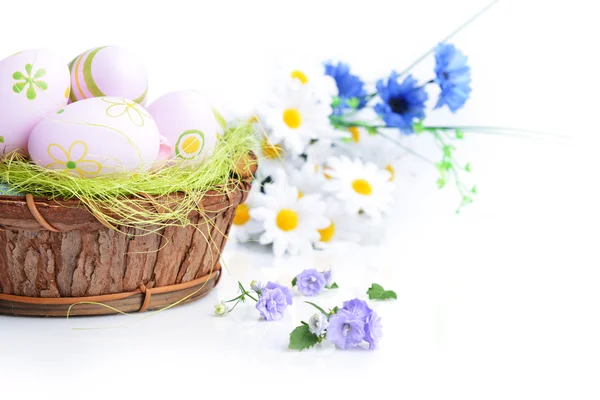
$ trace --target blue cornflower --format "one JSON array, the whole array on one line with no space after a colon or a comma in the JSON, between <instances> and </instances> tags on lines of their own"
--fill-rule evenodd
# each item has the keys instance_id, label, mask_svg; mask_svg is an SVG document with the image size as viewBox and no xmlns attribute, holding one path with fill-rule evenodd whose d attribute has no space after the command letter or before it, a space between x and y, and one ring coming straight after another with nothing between
<instances>
[{"instance_id":1,"label":"blue cornflower","mask_svg":"<svg viewBox=\"0 0 600 400\"><path fill-rule=\"evenodd\" d=\"M454 113L463 106L468 98L471 91L470 82L471 84L470 68L467 64L467 57L458 50L451 44L439 44L436 49L435 54L436 65L435 70L436 77L435 82L440 86L441 92L435 108L439 108L445 105Z\"/></svg>"},{"instance_id":2,"label":"blue cornflower","mask_svg":"<svg viewBox=\"0 0 600 400\"><path fill-rule=\"evenodd\" d=\"M427 93L423 87L418 85L417 80L410 75L406 77L402 83L398 83L398 73L392 72L386 84L384 80L379 80L376 86L380 97L383 102L375 105L374 109L382 118L388 127L399 128L403 133L408 134L413 132L413 121L425 118L425 103L428 97Z\"/></svg>"},{"instance_id":3,"label":"blue cornflower","mask_svg":"<svg viewBox=\"0 0 600 400\"><path fill-rule=\"evenodd\" d=\"M329 62L325 64L325 74L332 77L335 81L338 89L338 96L340 99L340 103L334 110L334 114L340 114L344 111L342 110L351 108L347 101L354 98L359 99L358 109L363 108L367 102L367 93L364 87L364 82L357 76L350 73L349 65L341 62L339 62L335 65Z\"/></svg>"}]
</instances>

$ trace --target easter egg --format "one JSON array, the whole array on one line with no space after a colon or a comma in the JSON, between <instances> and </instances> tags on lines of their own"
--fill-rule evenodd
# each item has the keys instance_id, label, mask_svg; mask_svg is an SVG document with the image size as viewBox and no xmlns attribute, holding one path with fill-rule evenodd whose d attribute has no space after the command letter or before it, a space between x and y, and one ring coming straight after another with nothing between
<instances>
[{"instance_id":1,"label":"easter egg","mask_svg":"<svg viewBox=\"0 0 600 400\"><path fill-rule=\"evenodd\" d=\"M55 112L67 104L70 87L69 71L64 59L49 51L44 49L37 49L20 52L0 61L0 158L5 154L15 150L26 154L29 134L36 124L46 116Z\"/></svg>"},{"instance_id":2,"label":"easter egg","mask_svg":"<svg viewBox=\"0 0 600 400\"><path fill-rule=\"evenodd\" d=\"M124 98L112 97L101 97L87 99L70 104L59 110L36 125L30 135L28 148L31 159L37 164L50 169L69 170L75 174L88 178L116 173L144 171L150 169L157 160L160 142L158 127L148 112L140 105Z\"/></svg>"},{"instance_id":3,"label":"easter egg","mask_svg":"<svg viewBox=\"0 0 600 400\"><path fill-rule=\"evenodd\" d=\"M6 183L0 182L0 195L7 196L24 196L24 194L19 192Z\"/></svg>"},{"instance_id":4,"label":"easter egg","mask_svg":"<svg viewBox=\"0 0 600 400\"><path fill-rule=\"evenodd\" d=\"M218 137L223 134L222 118L213 108L207 99L198 92L191 90L185 90L168 93L162 96L152 103L147 109L157 123L160 133L173 148L170 157L172 159L188 160L192 164L201 163L214 152Z\"/></svg>"},{"instance_id":5,"label":"easter egg","mask_svg":"<svg viewBox=\"0 0 600 400\"><path fill-rule=\"evenodd\" d=\"M135 55L125 48L114 46L106 46L90 49L77 57L69 64L72 88L69 101L74 102L88 98L108 96L121 97L132 100L140 104L145 104L148 86L148 78L146 69L142 63Z\"/></svg>"}]
</instances>

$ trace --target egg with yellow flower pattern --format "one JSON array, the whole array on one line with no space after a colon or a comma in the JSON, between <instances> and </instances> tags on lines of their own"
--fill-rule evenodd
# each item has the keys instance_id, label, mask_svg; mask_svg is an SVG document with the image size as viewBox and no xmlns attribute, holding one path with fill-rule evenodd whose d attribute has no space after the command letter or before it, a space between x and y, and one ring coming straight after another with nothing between
<instances>
[{"instance_id":1,"label":"egg with yellow flower pattern","mask_svg":"<svg viewBox=\"0 0 600 400\"><path fill-rule=\"evenodd\" d=\"M172 153L170 158L184 161L194 164L201 163L214 152L218 137L222 135L225 127L223 119L204 96L193 90L185 90L168 93L162 96L152 103L147 109L157 123L160 132L173 147Z\"/></svg>"},{"instance_id":2,"label":"egg with yellow flower pattern","mask_svg":"<svg viewBox=\"0 0 600 400\"><path fill-rule=\"evenodd\" d=\"M147 111L140 105L130 100L116 97L98 97L75 102L61 109L35 126L29 138L28 146L31 159L36 163L49 169L68 170L82 177L89 178L117 173L145 171L154 166L159 155L160 137L157 125Z\"/></svg>"}]
</instances>

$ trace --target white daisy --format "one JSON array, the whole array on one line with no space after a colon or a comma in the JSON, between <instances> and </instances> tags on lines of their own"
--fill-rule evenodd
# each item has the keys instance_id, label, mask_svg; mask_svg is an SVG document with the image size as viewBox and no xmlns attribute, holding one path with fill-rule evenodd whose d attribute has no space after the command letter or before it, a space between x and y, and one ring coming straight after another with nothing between
<instances>
[{"instance_id":1,"label":"white daisy","mask_svg":"<svg viewBox=\"0 0 600 400\"><path fill-rule=\"evenodd\" d=\"M342 141L337 146L339 152L353 158L359 158L365 162L372 162L380 168L387 170L390 174L390 181L394 181L396 175L395 166L397 162L403 155L401 148L380 135L370 135L365 128L359 127L349 127L348 132L352 135L349 139Z\"/></svg>"},{"instance_id":2,"label":"white daisy","mask_svg":"<svg viewBox=\"0 0 600 400\"><path fill-rule=\"evenodd\" d=\"M336 242L344 241L349 242L359 242L360 236L357 232L360 226L359 213L350 214L346 213L344 209L339 202L332 198L328 198L326 204L325 216L329 221L329 225L325 228L319 230L320 237L317 243L315 243L315 247L320 248L325 248Z\"/></svg>"},{"instance_id":3,"label":"white daisy","mask_svg":"<svg viewBox=\"0 0 600 400\"><path fill-rule=\"evenodd\" d=\"M382 213L387 213L391 211L393 185L389 182L390 172L379 168L373 163L364 163L358 159L350 160L346 156L329 158L325 171L328 181L325 188L344 204L347 212L352 213L363 212L377 222L381 220Z\"/></svg>"},{"instance_id":4,"label":"white daisy","mask_svg":"<svg viewBox=\"0 0 600 400\"><path fill-rule=\"evenodd\" d=\"M258 239L259 234L263 232L263 224L250 216L250 210L263 205L264 203L264 196L260 191L260 185L258 181L252 186L248 194L246 201L238 206L234 216L231 234L237 240L241 242L245 242Z\"/></svg>"},{"instance_id":5,"label":"white daisy","mask_svg":"<svg viewBox=\"0 0 600 400\"><path fill-rule=\"evenodd\" d=\"M325 67L323 63L308 62L304 60L294 59L296 60L286 60L280 63L276 68L274 75L276 78L276 86L275 90L280 87L281 82L286 82L292 85L299 86L304 86L314 93L319 100L327 104L331 104L333 97L338 95L338 89L335 81L332 77L325 74Z\"/></svg>"},{"instance_id":6,"label":"white daisy","mask_svg":"<svg viewBox=\"0 0 600 400\"><path fill-rule=\"evenodd\" d=\"M318 165L323 165L331 156L335 155L336 148L333 145L333 141L326 139L322 139L310 144L307 148L305 152L306 156L306 161Z\"/></svg>"},{"instance_id":7,"label":"white daisy","mask_svg":"<svg viewBox=\"0 0 600 400\"><path fill-rule=\"evenodd\" d=\"M317 195L307 195L299 198L297 188L287 184L284 179L276 179L274 183L265 185L265 201L264 206L251 209L250 214L252 218L262 222L264 228L264 232L259 239L260 244L264 245L272 243L274 254L279 257L286 253L293 255L310 251L314 242L318 241L320 235L318 230L327 227L329 222L323 215L325 205Z\"/></svg>"},{"instance_id":8,"label":"white daisy","mask_svg":"<svg viewBox=\"0 0 600 400\"><path fill-rule=\"evenodd\" d=\"M258 145L255 149L255 152L259 160L257 174L259 179L263 179L269 176L275 175L278 171L283 169L291 160L286 151L279 145L273 144L269 142L268 138L259 139Z\"/></svg>"},{"instance_id":9,"label":"white daisy","mask_svg":"<svg viewBox=\"0 0 600 400\"><path fill-rule=\"evenodd\" d=\"M299 155L304 151L311 139L339 137L330 124L329 119L332 110L330 105L319 101L317 97L303 86L299 87L288 85L281 88L278 93L274 93L264 106L259 109L259 117L267 130L271 144L280 144L293 155Z\"/></svg>"},{"instance_id":10,"label":"white daisy","mask_svg":"<svg viewBox=\"0 0 600 400\"><path fill-rule=\"evenodd\" d=\"M307 162L303 164L299 169L288 165L286 169L290 183L298 189L299 193L299 197L310 194L321 194L326 181L325 177L321 171L319 165Z\"/></svg>"}]
</instances>

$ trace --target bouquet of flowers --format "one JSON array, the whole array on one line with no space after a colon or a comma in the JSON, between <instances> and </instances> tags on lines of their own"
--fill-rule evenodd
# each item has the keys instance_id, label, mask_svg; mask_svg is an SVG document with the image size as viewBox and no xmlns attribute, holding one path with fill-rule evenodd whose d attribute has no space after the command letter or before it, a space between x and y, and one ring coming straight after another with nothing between
<instances>
[{"instance_id":1,"label":"bouquet of flowers","mask_svg":"<svg viewBox=\"0 0 600 400\"><path fill-rule=\"evenodd\" d=\"M471 202L476 190L461 183L459 174L470 170L470 165L459 165L453 154L455 147L452 141L462 139L464 132L453 127L431 127L424 124L429 96L426 87L435 86L439 92L433 110L447 106L453 113L463 107L471 92L470 68L466 57L453 44L441 43L434 50L435 68L431 77L421 82L407 71L400 73L394 72L370 87L343 62L327 62L322 64L278 69L272 90L254 117L260 144L256 151L260 159L257 179L246 203L239 206L234 221L236 237L239 241L255 240L264 245L272 244L275 255L294 254L324 247L338 241L366 242L377 238L385 216L391 212L394 198L396 164L402 154L408 150L400 140L401 136L431 134L442 151L441 160L435 164L440 173L437 184L443 188L450 179L454 180L461 196L461 207Z\"/></svg>"}]
</instances>

